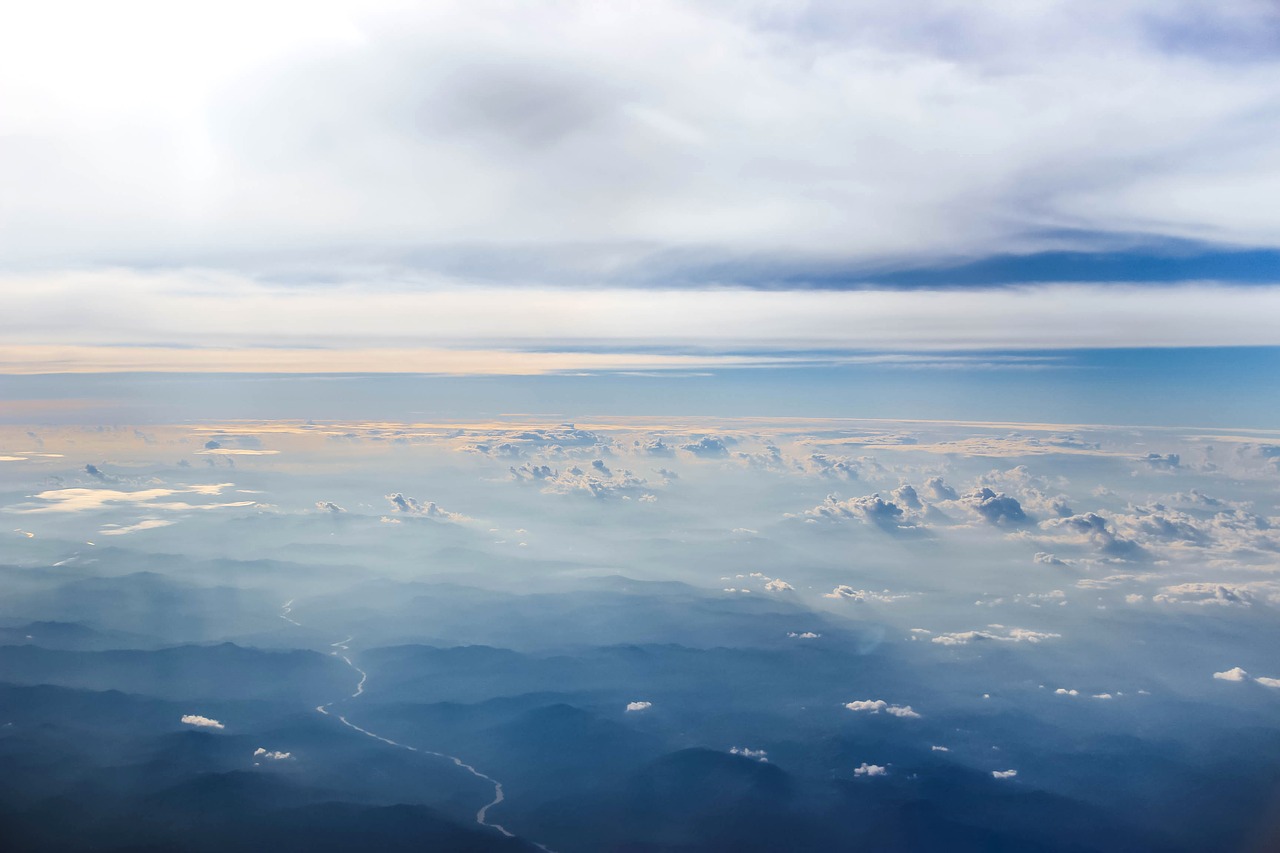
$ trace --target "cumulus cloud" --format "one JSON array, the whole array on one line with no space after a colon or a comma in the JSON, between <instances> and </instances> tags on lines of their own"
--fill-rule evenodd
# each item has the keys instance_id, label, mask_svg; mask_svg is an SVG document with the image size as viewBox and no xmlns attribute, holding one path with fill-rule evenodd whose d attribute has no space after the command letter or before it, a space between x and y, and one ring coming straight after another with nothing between
<instances>
[{"instance_id":1,"label":"cumulus cloud","mask_svg":"<svg viewBox=\"0 0 1280 853\"><path fill-rule=\"evenodd\" d=\"M601 458L593 461L587 469L574 465L562 470L545 465L525 464L508 468L512 480L519 482L541 484L543 493L564 495L581 494L600 499L616 497L638 497L643 499L653 487L647 480L626 469L612 470Z\"/></svg>"},{"instance_id":2,"label":"cumulus cloud","mask_svg":"<svg viewBox=\"0 0 1280 853\"><path fill-rule=\"evenodd\" d=\"M871 777L887 775L887 770L885 766L870 764L864 762L852 772L857 776L866 776Z\"/></svg>"},{"instance_id":3,"label":"cumulus cloud","mask_svg":"<svg viewBox=\"0 0 1280 853\"><path fill-rule=\"evenodd\" d=\"M214 719L200 715L188 714L181 717L180 722L187 725L203 728L224 729L225 727L222 723Z\"/></svg>"},{"instance_id":4,"label":"cumulus cloud","mask_svg":"<svg viewBox=\"0 0 1280 853\"><path fill-rule=\"evenodd\" d=\"M794 590L794 587L790 584L780 579L772 579L765 583L764 588L769 591L783 591Z\"/></svg>"},{"instance_id":5,"label":"cumulus cloud","mask_svg":"<svg viewBox=\"0 0 1280 853\"><path fill-rule=\"evenodd\" d=\"M966 495L960 501L988 522L999 525L1020 525L1030 520L1016 498L995 492L989 488L984 487L976 491Z\"/></svg>"},{"instance_id":6,"label":"cumulus cloud","mask_svg":"<svg viewBox=\"0 0 1280 853\"><path fill-rule=\"evenodd\" d=\"M273 751L260 747L254 751L253 756L256 758L263 758L273 760L287 760L292 758L291 752Z\"/></svg>"},{"instance_id":7,"label":"cumulus cloud","mask_svg":"<svg viewBox=\"0 0 1280 853\"><path fill-rule=\"evenodd\" d=\"M1168 604L1184 604L1218 606L1248 607L1261 600L1266 600L1264 591L1272 591L1272 585L1265 582L1256 582L1252 584L1235 584L1204 582L1190 582L1162 587L1159 592L1152 596L1152 601ZM1280 597L1273 592L1271 598Z\"/></svg>"},{"instance_id":8,"label":"cumulus cloud","mask_svg":"<svg viewBox=\"0 0 1280 853\"><path fill-rule=\"evenodd\" d=\"M335 514L347 512L344 508L331 501L316 501L315 508L319 511Z\"/></svg>"},{"instance_id":9,"label":"cumulus cloud","mask_svg":"<svg viewBox=\"0 0 1280 853\"><path fill-rule=\"evenodd\" d=\"M768 763L767 754L767 750L754 750L744 747L740 747L734 746L729 750L730 754L738 755L757 760L763 763Z\"/></svg>"},{"instance_id":10,"label":"cumulus cloud","mask_svg":"<svg viewBox=\"0 0 1280 853\"><path fill-rule=\"evenodd\" d=\"M1167 472L1172 472L1182 467L1180 455L1174 453L1162 454L1151 452L1141 458L1141 462L1153 470Z\"/></svg>"},{"instance_id":11,"label":"cumulus cloud","mask_svg":"<svg viewBox=\"0 0 1280 853\"><path fill-rule=\"evenodd\" d=\"M719 458L727 458L729 454L728 443L732 443L732 439L715 436L704 436L696 441L681 445L681 449L697 457L710 459Z\"/></svg>"},{"instance_id":12,"label":"cumulus cloud","mask_svg":"<svg viewBox=\"0 0 1280 853\"><path fill-rule=\"evenodd\" d=\"M646 710L652 707L652 703L648 701L633 701L628 703L625 710L628 712L637 712Z\"/></svg>"},{"instance_id":13,"label":"cumulus cloud","mask_svg":"<svg viewBox=\"0 0 1280 853\"><path fill-rule=\"evenodd\" d=\"M891 531L908 531L918 527L918 522L902 507L892 501L886 501L878 493L871 495L841 500L835 495L828 495L821 504L805 511L801 514L788 516L817 520L837 522L855 520Z\"/></svg>"},{"instance_id":14,"label":"cumulus cloud","mask_svg":"<svg viewBox=\"0 0 1280 853\"><path fill-rule=\"evenodd\" d=\"M1264 677L1254 677L1241 667L1234 667L1227 670L1213 673L1213 679L1235 682L1251 682L1270 688L1280 688L1280 678Z\"/></svg>"},{"instance_id":15,"label":"cumulus cloud","mask_svg":"<svg viewBox=\"0 0 1280 853\"><path fill-rule=\"evenodd\" d=\"M1007 779L1016 777L1018 775L1018 771L1014 769L1008 769L1010 770L998 771L992 771L992 776L996 779Z\"/></svg>"},{"instance_id":16,"label":"cumulus cloud","mask_svg":"<svg viewBox=\"0 0 1280 853\"><path fill-rule=\"evenodd\" d=\"M802 632L788 632L787 637L795 639L814 639L821 638L822 634L809 631Z\"/></svg>"},{"instance_id":17,"label":"cumulus cloud","mask_svg":"<svg viewBox=\"0 0 1280 853\"><path fill-rule=\"evenodd\" d=\"M876 715L882 711L890 715L903 718L918 718L922 716L910 707L890 704L883 700L856 700L843 705L846 709L857 712L868 712Z\"/></svg>"},{"instance_id":18,"label":"cumulus cloud","mask_svg":"<svg viewBox=\"0 0 1280 853\"><path fill-rule=\"evenodd\" d=\"M1080 692L1076 689L1058 688L1053 692L1057 695L1078 696Z\"/></svg>"},{"instance_id":19,"label":"cumulus cloud","mask_svg":"<svg viewBox=\"0 0 1280 853\"><path fill-rule=\"evenodd\" d=\"M462 522L472 520L465 515L445 510L432 501L421 502L411 497L407 497L401 493L393 493L385 496L386 500L392 504L397 512L402 514L453 522Z\"/></svg>"},{"instance_id":20,"label":"cumulus cloud","mask_svg":"<svg viewBox=\"0 0 1280 853\"><path fill-rule=\"evenodd\" d=\"M823 594L824 598L861 602L889 603L910 598L911 593L895 593L888 589L877 592L854 588L849 585L839 585L832 592Z\"/></svg>"},{"instance_id":21,"label":"cumulus cloud","mask_svg":"<svg viewBox=\"0 0 1280 853\"><path fill-rule=\"evenodd\" d=\"M984 629L939 634L931 638L932 643L948 646L965 645L975 642L989 641L1037 644L1046 640L1061 638L1060 633L1042 632L1021 628L1006 628L1002 625L993 624Z\"/></svg>"}]
</instances>

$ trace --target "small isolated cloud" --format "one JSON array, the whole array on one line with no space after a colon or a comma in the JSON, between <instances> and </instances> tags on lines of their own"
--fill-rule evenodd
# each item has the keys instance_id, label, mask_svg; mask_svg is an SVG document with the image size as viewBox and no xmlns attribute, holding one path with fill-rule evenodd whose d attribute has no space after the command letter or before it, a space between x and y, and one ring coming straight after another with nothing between
<instances>
[{"instance_id":1,"label":"small isolated cloud","mask_svg":"<svg viewBox=\"0 0 1280 853\"><path fill-rule=\"evenodd\" d=\"M1228 670L1213 673L1213 678L1228 681L1241 682L1249 680L1249 675L1242 667L1234 667Z\"/></svg>"},{"instance_id":2,"label":"small isolated cloud","mask_svg":"<svg viewBox=\"0 0 1280 853\"><path fill-rule=\"evenodd\" d=\"M226 727L220 722L211 718L199 715L189 714L181 716L180 723L196 727L218 729L223 729Z\"/></svg>"},{"instance_id":3,"label":"small isolated cloud","mask_svg":"<svg viewBox=\"0 0 1280 853\"><path fill-rule=\"evenodd\" d=\"M767 750L754 750L744 747L740 747L734 746L728 751L732 754L741 756L757 760L763 763L768 763L767 754Z\"/></svg>"},{"instance_id":4,"label":"small isolated cloud","mask_svg":"<svg viewBox=\"0 0 1280 853\"><path fill-rule=\"evenodd\" d=\"M853 771L856 776L866 776L871 777L887 775L886 767L878 765L870 764L865 762Z\"/></svg>"},{"instance_id":5,"label":"small isolated cloud","mask_svg":"<svg viewBox=\"0 0 1280 853\"><path fill-rule=\"evenodd\" d=\"M270 751L264 748L260 747L254 751L253 756L256 758L263 758L273 760L287 760L292 758L291 753L278 751Z\"/></svg>"},{"instance_id":6,"label":"small isolated cloud","mask_svg":"<svg viewBox=\"0 0 1280 853\"><path fill-rule=\"evenodd\" d=\"M769 591L779 592L780 591L794 590L794 587L790 584L780 579L773 579L764 584L764 588Z\"/></svg>"},{"instance_id":7,"label":"small isolated cloud","mask_svg":"<svg viewBox=\"0 0 1280 853\"><path fill-rule=\"evenodd\" d=\"M887 589L878 592L858 589L848 585L839 585L830 593L823 594L824 598L843 600L850 600L861 603L869 602L882 603L889 603L910 598L912 594L906 593L895 593Z\"/></svg>"},{"instance_id":8,"label":"small isolated cloud","mask_svg":"<svg viewBox=\"0 0 1280 853\"><path fill-rule=\"evenodd\" d=\"M104 525L98 532L103 535L126 535L145 530L154 529L169 526L175 522L169 520L155 519L146 519L131 525L126 526L112 525Z\"/></svg>"},{"instance_id":9,"label":"small isolated cloud","mask_svg":"<svg viewBox=\"0 0 1280 853\"><path fill-rule=\"evenodd\" d=\"M1280 688L1280 678L1250 676L1248 672L1242 668L1237 666L1225 671L1213 673L1213 679L1235 682L1246 682L1250 681L1269 688Z\"/></svg>"},{"instance_id":10,"label":"small isolated cloud","mask_svg":"<svg viewBox=\"0 0 1280 853\"><path fill-rule=\"evenodd\" d=\"M893 716L904 718L919 718L923 716L908 706L891 705L884 700L877 700L856 700L845 704L844 707L851 711L877 714L882 711Z\"/></svg>"},{"instance_id":11,"label":"small isolated cloud","mask_svg":"<svg viewBox=\"0 0 1280 853\"><path fill-rule=\"evenodd\" d=\"M1058 688L1053 692L1057 695L1078 696L1080 692L1076 689Z\"/></svg>"},{"instance_id":12,"label":"small isolated cloud","mask_svg":"<svg viewBox=\"0 0 1280 853\"><path fill-rule=\"evenodd\" d=\"M1006 628L1001 625L990 625L984 630L975 630L940 634L930 639L934 643L948 646L965 645L976 641L1025 642L1035 644L1048 639L1061 638L1060 633L1042 632L1021 628Z\"/></svg>"},{"instance_id":13,"label":"small isolated cloud","mask_svg":"<svg viewBox=\"0 0 1280 853\"><path fill-rule=\"evenodd\" d=\"M799 639L816 639L821 637L821 634L809 631L803 632L788 632L787 636L790 638Z\"/></svg>"},{"instance_id":14,"label":"small isolated cloud","mask_svg":"<svg viewBox=\"0 0 1280 853\"><path fill-rule=\"evenodd\" d=\"M317 501L314 506L318 511L332 513L334 514L346 512L344 508L331 501Z\"/></svg>"},{"instance_id":15,"label":"small isolated cloud","mask_svg":"<svg viewBox=\"0 0 1280 853\"><path fill-rule=\"evenodd\" d=\"M459 522L470 521L470 518L462 514L446 511L433 501L421 502L411 497L407 497L400 493L395 493L384 496L394 506L399 513L452 522Z\"/></svg>"},{"instance_id":16,"label":"small isolated cloud","mask_svg":"<svg viewBox=\"0 0 1280 853\"><path fill-rule=\"evenodd\" d=\"M1049 552L1040 551L1035 553L1033 559L1034 563L1041 565L1066 566L1070 565L1070 563L1058 557L1054 554Z\"/></svg>"},{"instance_id":17,"label":"small isolated cloud","mask_svg":"<svg viewBox=\"0 0 1280 853\"><path fill-rule=\"evenodd\" d=\"M1007 779L1016 777L1019 772L1015 769L1008 769L1010 770L998 771L992 771L992 776L996 779Z\"/></svg>"},{"instance_id":18,"label":"small isolated cloud","mask_svg":"<svg viewBox=\"0 0 1280 853\"><path fill-rule=\"evenodd\" d=\"M945 746L933 745L931 747L931 751L942 752L950 752L949 748Z\"/></svg>"},{"instance_id":19,"label":"small isolated cloud","mask_svg":"<svg viewBox=\"0 0 1280 853\"><path fill-rule=\"evenodd\" d=\"M646 710L652 707L652 703L648 701L632 701L627 704L626 709L627 712L637 712Z\"/></svg>"},{"instance_id":20,"label":"small isolated cloud","mask_svg":"<svg viewBox=\"0 0 1280 853\"><path fill-rule=\"evenodd\" d=\"M1096 699L1105 700L1109 700L1114 698L1111 693L1104 692L1104 693L1093 694L1092 698Z\"/></svg>"}]
</instances>

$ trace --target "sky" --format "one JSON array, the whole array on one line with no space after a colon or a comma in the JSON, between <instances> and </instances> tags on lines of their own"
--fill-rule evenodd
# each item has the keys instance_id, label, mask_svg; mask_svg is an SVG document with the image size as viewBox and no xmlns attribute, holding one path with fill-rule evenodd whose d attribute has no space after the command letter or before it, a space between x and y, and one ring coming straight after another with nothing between
<instances>
[{"instance_id":1,"label":"sky","mask_svg":"<svg viewBox=\"0 0 1280 853\"><path fill-rule=\"evenodd\" d=\"M934 405L931 385L961 384L1011 418L1029 373L1082 408L1107 408L1077 389L1100 369L1173 392L1228 363L1193 399L1151 409L1151 422L1199 423L1244 396L1240 425L1275 426L1274 348L1280 345L1280 153L1280 11L1270 2L822 3L750 3L218 3L24 4L4 10L0 39L0 295L0 373L51 377L32 394L55 397L67 373L380 374L520 377L649 373L667 389L681 373L711 373L718 389L750 384L768 409L779 372L800 371L831 391L910 384L920 401L850 415L972 418L967 408ZM585 382L568 409L596 410L611 399Z\"/></svg>"}]
</instances>

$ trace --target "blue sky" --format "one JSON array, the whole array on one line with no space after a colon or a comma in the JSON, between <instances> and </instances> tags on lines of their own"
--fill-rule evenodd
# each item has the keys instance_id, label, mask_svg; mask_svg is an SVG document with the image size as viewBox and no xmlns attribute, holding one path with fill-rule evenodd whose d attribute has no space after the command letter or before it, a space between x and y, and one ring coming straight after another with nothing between
<instances>
[{"instance_id":1,"label":"blue sky","mask_svg":"<svg viewBox=\"0 0 1280 853\"><path fill-rule=\"evenodd\" d=\"M0 120L0 295L0 372L15 375L175 372L563 377L564 381L505 380L512 389L557 387L554 408L577 410L647 398L647 390L617 395L563 375L650 373L654 399L775 409L806 388L800 406L860 404L892 416L1018 417L1113 421L1275 423L1275 349L1280 343L1280 160L1271 141L1280 133L1280 14L1271 2L901 4L885 2L559 4L552 9L505 2L440 3L417 9L378 3L239 4L55 3L11 10L0 35L0 85L8 106ZM485 382L467 398L487 409Z\"/></svg>"}]
</instances>

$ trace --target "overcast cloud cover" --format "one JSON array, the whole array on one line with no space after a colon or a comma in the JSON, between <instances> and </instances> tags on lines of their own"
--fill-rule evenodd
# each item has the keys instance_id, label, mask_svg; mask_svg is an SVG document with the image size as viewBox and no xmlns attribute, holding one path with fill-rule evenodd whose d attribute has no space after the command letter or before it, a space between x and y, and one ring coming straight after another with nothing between
<instances>
[{"instance_id":1,"label":"overcast cloud cover","mask_svg":"<svg viewBox=\"0 0 1280 853\"><path fill-rule=\"evenodd\" d=\"M0 324L0 369L16 373L140 369L483 373L730 368L778 362L780 349L832 352L1277 345L1280 158L1270 141L1280 133L1280 11L1264 0L1218 2L770 3L431 3L23 4L6 10L0 33L0 248L0 279L7 305ZM933 271L926 292L902 291L904 271ZM546 351L531 361L492 355L510 347Z\"/></svg>"}]
</instances>

